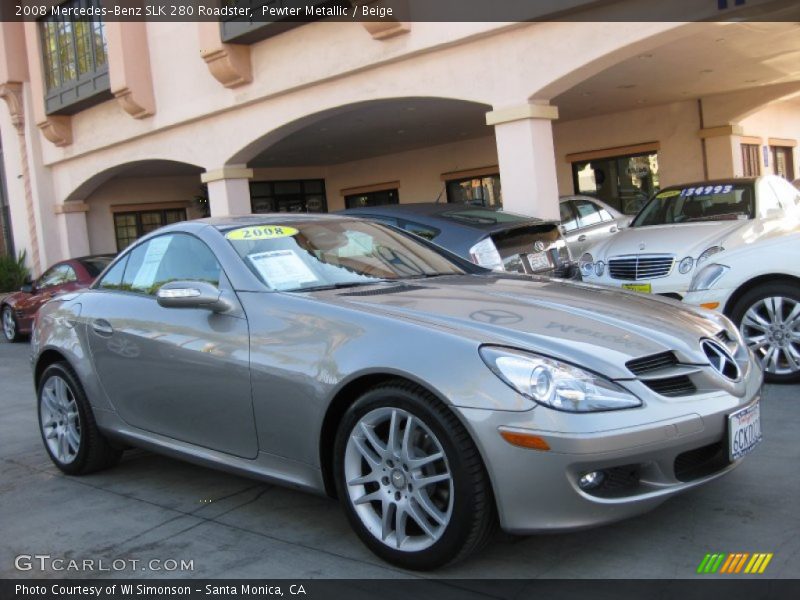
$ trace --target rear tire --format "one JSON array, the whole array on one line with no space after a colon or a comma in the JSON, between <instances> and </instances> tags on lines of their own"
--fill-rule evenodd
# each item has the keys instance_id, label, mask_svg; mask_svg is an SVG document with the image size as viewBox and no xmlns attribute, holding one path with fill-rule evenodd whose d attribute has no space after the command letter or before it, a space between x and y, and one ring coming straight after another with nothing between
<instances>
[{"instance_id":1,"label":"rear tire","mask_svg":"<svg viewBox=\"0 0 800 600\"><path fill-rule=\"evenodd\" d=\"M730 312L731 318L740 330L745 341L761 361L764 368L765 380L774 383L794 383L800 381L800 287L787 282L777 282L758 286L748 291L735 303Z\"/></svg>"},{"instance_id":2,"label":"rear tire","mask_svg":"<svg viewBox=\"0 0 800 600\"><path fill-rule=\"evenodd\" d=\"M394 381L376 387L362 395L347 411L340 425L334 447L334 476L338 495L349 521L365 545L380 558L399 567L418 570L429 570L464 559L484 545L495 531L497 521L491 485L479 453L467 432L451 410L423 388L404 381Z\"/></svg>"},{"instance_id":3,"label":"rear tire","mask_svg":"<svg viewBox=\"0 0 800 600\"><path fill-rule=\"evenodd\" d=\"M19 326L12 307L8 305L3 305L0 314L0 319L2 322L3 335L8 342L13 343L21 341L23 336L19 333Z\"/></svg>"},{"instance_id":4,"label":"rear tire","mask_svg":"<svg viewBox=\"0 0 800 600\"><path fill-rule=\"evenodd\" d=\"M45 448L53 463L64 473L72 475L84 475L111 467L119 461L122 451L113 447L98 429L91 408L84 391L72 369L66 362L56 362L46 368L39 380L37 387L39 426Z\"/></svg>"}]
</instances>

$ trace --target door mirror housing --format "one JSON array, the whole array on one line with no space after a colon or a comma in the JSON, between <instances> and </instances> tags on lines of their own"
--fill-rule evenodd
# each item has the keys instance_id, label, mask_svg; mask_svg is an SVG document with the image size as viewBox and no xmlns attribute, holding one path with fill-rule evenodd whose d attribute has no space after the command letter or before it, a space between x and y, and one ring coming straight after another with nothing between
<instances>
[{"instance_id":1,"label":"door mirror housing","mask_svg":"<svg viewBox=\"0 0 800 600\"><path fill-rule=\"evenodd\" d=\"M216 312L225 312L233 308L232 303L224 296L222 291L214 285L207 282L197 281L172 281L161 286L156 294L157 301L160 306L167 308L185 308L204 309Z\"/></svg>"},{"instance_id":2,"label":"door mirror housing","mask_svg":"<svg viewBox=\"0 0 800 600\"><path fill-rule=\"evenodd\" d=\"M34 286L32 282L26 282L21 286L19 291L24 293L28 293L30 294L34 292Z\"/></svg>"}]
</instances>

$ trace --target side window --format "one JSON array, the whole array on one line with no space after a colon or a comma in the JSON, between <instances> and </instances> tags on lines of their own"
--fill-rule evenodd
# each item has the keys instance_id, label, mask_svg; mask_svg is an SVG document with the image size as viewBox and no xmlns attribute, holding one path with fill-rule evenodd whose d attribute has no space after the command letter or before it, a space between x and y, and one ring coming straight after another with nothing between
<instances>
[{"instance_id":1,"label":"side window","mask_svg":"<svg viewBox=\"0 0 800 600\"><path fill-rule=\"evenodd\" d=\"M101 289L123 289L122 283L126 265L128 261L129 255L127 255L116 262L96 285L96 288Z\"/></svg>"},{"instance_id":2,"label":"side window","mask_svg":"<svg viewBox=\"0 0 800 600\"><path fill-rule=\"evenodd\" d=\"M406 231L428 240L434 240L441 232L441 230L428 226L422 224L404 220L400 222L399 226Z\"/></svg>"},{"instance_id":3,"label":"side window","mask_svg":"<svg viewBox=\"0 0 800 600\"><path fill-rule=\"evenodd\" d=\"M190 235L180 234L169 234L156 237L138 247L131 252L122 281L122 287L129 290L150 295L154 295L161 286L171 281L181 280L194 281L204 281L219 286L221 269L214 255L204 243Z\"/></svg>"},{"instance_id":4,"label":"side window","mask_svg":"<svg viewBox=\"0 0 800 600\"><path fill-rule=\"evenodd\" d=\"M571 201L560 203L560 213L561 223L567 233L574 231L578 228L578 224L571 207Z\"/></svg>"},{"instance_id":5,"label":"side window","mask_svg":"<svg viewBox=\"0 0 800 600\"><path fill-rule=\"evenodd\" d=\"M573 203L578 214L578 218L580 227L586 227L596 225L601 223L601 216L595 204L585 200L574 200Z\"/></svg>"},{"instance_id":6,"label":"side window","mask_svg":"<svg viewBox=\"0 0 800 600\"><path fill-rule=\"evenodd\" d=\"M73 268L68 265L57 265L44 273L40 278L37 284L37 288L44 288L68 283L77 280L77 276Z\"/></svg>"}]
</instances>

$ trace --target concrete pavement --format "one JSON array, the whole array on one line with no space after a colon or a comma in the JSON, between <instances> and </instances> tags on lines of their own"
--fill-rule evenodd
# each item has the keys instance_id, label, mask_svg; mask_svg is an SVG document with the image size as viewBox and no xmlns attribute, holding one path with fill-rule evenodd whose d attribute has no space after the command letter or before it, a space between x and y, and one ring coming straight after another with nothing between
<instances>
[{"instance_id":1,"label":"concrete pavement","mask_svg":"<svg viewBox=\"0 0 800 600\"><path fill-rule=\"evenodd\" d=\"M367 551L352 532L336 502L207 469L140 451L128 452L119 467L80 479L63 475L52 464L43 449L36 422L35 397L28 363L29 345L0 343L0 577L97 577L390 578L419 576L386 565ZM499 534L483 552L463 563L425 577L480 578L690 578L706 552L773 552L774 557L763 577L796 578L800 575L800 518L796 507L800 495L798 426L800 422L800 386L766 386L762 407L763 445L731 475L670 501L646 516L583 532L522 538ZM18 555L46 555L55 558L102 561L110 571L61 571L32 569L24 572L14 567ZM192 561L192 570L167 571L171 561ZM147 569L151 559L158 570Z\"/></svg>"}]
</instances>

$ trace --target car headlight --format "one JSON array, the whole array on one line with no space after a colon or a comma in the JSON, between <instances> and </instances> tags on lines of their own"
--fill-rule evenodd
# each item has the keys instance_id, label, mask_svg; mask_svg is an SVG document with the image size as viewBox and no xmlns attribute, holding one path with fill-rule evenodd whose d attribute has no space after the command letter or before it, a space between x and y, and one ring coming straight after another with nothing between
<instances>
[{"instance_id":1,"label":"car headlight","mask_svg":"<svg viewBox=\"0 0 800 600\"><path fill-rule=\"evenodd\" d=\"M697 260L697 265L698 267L709 258L714 255L720 252L724 251L724 247L720 246L711 246L701 253Z\"/></svg>"},{"instance_id":2,"label":"car headlight","mask_svg":"<svg viewBox=\"0 0 800 600\"><path fill-rule=\"evenodd\" d=\"M594 271L596 276L600 277L604 274L605 264L603 261L597 261L594 266Z\"/></svg>"},{"instance_id":3,"label":"car headlight","mask_svg":"<svg viewBox=\"0 0 800 600\"><path fill-rule=\"evenodd\" d=\"M496 246L491 238L486 238L472 246L469 250L470 257L473 262L485 268L502 271L504 266L502 258L499 253Z\"/></svg>"},{"instance_id":4,"label":"car headlight","mask_svg":"<svg viewBox=\"0 0 800 600\"><path fill-rule=\"evenodd\" d=\"M692 280L688 291L690 292L707 290L712 288L723 276L730 268L724 265L714 263L706 266L696 272Z\"/></svg>"},{"instance_id":5,"label":"car headlight","mask_svg":"<svg viewBox=\"0 0 800 600\"><path fill-rule=\"evenodd\" d=\"M692 257L686 257L680 261L679 266L679 271L681 274L685 274L691 271L691 270L694 265L694 261Z\"/></svg>"},{"instance_id":6,"label":"car headlight","mask_svg":"<svg viewBox=\"0 0 800 600\"><path fill-rule=\"evenodd\" d=\"M582 276L587 277L592 275L594 267L592 254L586 253L581 256L579 263L579 268Z\"/></svg>"},{"instance_id":7,"label":"car headlight","mask_svg":"<svg viewBox=\"0 0 800 600\"><path fill-rule=\"evenodd\" d=\"M537 403L561 411L580 413L625 409L642 406L641 400L614 382L574 366L546 357L530 353L499 347L485 346L480 349L481 357L490 369L502 380L514 390Z\"/></svg>"}]
</instances>

